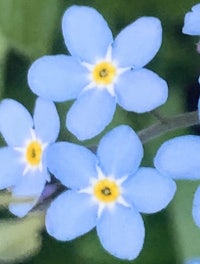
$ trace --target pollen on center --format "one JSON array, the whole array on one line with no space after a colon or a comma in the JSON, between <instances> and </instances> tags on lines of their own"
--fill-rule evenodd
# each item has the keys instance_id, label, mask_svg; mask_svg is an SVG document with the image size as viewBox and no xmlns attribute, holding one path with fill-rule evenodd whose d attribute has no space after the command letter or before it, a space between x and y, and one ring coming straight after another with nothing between
<instances>
[{"instance_id":1,"label":"pollen on center","mask_svg":"<svg viewBox=\"0 0 200 264\"><path fill-rule=\"evenodd\" d=\"M93 190L93 192L95 196L99 201L107 203L116 201L120 194L120 189L116 182L108 179L102 179L104 180L100 180L94 185Z\"/></svg>"},{"instance_id":2,"label":"pollen on center","mask_svg":"<svg viewBox=\"0 0 200 264\"><path fill-rule=\"evenodd\" d=\"M42 156L42 148L41 143L35 140L35 141L30 142L26 149L26 159L29 164L33 166L38 166L40 164Z\"/></svg>"},{"instance_id":3,"label":"pollen on center","mask_svg":"<svg viewBox=\"0 0 200 264\"><path fill-rule=\"evenodd\" d=\"M115 66L112 63L104 61L99 63L94 67L92 74L93 78L93 80L99 85L107 85L112 84L113 81L116 76L117 71Z\"/></svg>"}]
</instances>

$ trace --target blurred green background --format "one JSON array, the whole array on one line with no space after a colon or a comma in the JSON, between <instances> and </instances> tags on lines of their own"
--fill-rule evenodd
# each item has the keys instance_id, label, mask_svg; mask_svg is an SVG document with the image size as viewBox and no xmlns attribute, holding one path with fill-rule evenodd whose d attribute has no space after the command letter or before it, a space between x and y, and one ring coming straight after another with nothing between
<instances>
[{"instance_id":1,"label":"blurred green background","mask_svg":"<svg viewBox=\"0 0 200 264\"><path fill-rule=\"evenodd\" d=\"M32 113L36 96L32 94L27 85L27 71L32 62L39 57L48 54L67 54L68 52L64 44L61 29L61 19L66 8L73 4L86 5L96 8L107 20L115 37L121 29L141 16L155 16L161 19L163 30L163 43L157 55L146 67L154 71L167 80L169 87L169 98L166 104L159 109L163 115L170 116L189 110L196 110L199 93L198 80L200 73L200 56L195 49L198 38L185 35L181 32L185 13L189 11L193 5L199 1L189 0L87 0L83 1L61 0L0 0L0 94L1 98L9 97L21 101ZM42 227L43 222L39 216L39 225L37 221L17 222L14 217L8 226L4 220L12 217L4 207L1 211L0 234L0 263L9 260L16 263L45 264L63 263L82 264L102 263L107 264L131 263L140 264L181 264L187 258L200 255L200 231L194 224L191 213L193 196L199 182L178 182L178 190L175 198L168 208L159 213L151 215L143 215L146 228L146 236L143 250L137 259L131 262L119 260L106 253L99 243L95 230L71 242L59 242L49 236ZM118 107L113 120L107 130L119 124L129 124L137 131L157 121L150 113L139 115L132 113L128 113ZM157 139L145 144L145 154L143 166L153 166L153 158L160 144L173 136L188 133L200 134L200 130L196 128L192 130L182 130L167 134ZM62 127L59 139L78 142L64 127L65 114L72 102L57 104L61 119ZM104 133L92 140L83 143L87 146L96 144ZM5 144L1 139L1 145ZM17 254L21 250L22 254Z\"/></svg>"}]
</instances>

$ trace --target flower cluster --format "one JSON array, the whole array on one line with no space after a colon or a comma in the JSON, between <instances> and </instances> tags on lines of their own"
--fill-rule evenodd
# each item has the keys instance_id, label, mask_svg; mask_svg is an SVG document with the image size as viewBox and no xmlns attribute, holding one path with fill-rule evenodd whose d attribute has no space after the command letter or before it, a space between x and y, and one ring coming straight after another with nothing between
<instances>
[{"instance_id":1,"label":"flower cluster","mask_svg":"<svg viewBox=\"0 0 200 264\"><path fill-rule=\"evenodd\" d=\"M66 116L66 128L80 140L90 139L102 132L107 125L111 122L115 112L116 104L120 105L124 110L140 113L148 112L165 103L168 96L168 87L166 81L150 70L143 67L152 60L160 48L162 40L162 28L159 19L152 17L143 17L130 24L113 39L112 33L103 17L93 8L82 6L71 6L64 14L62 21L62 29L65 43L71 55L59 55L45 56L36 60L31 66L28 73L28 82L31 90L39 96L36 102L33 119L24 106L12 99L3 99L0 104L0 131L8 146L0 148L0 189L8 189L12 194L13 198L19 198L24 201L18 202L12 201L9 206L11 212L20 217L24 216L37 205L47 182L51 181L50 173L67 189L53 200L47 209L45 223L47 232L56 239L63 241L69 241L86 233L96 227L98 237L103 247L111 254L119 258L131 260L136 258L142 249L145 235L145 229L141 213L151 214L159 211L166 207L173 198L176 191L176 179L199 179L200 161L199 151L200 145L200 137L191 135L174 138L166 142L159 148L154 161L154 167L139 167L143 157L143 150L142 143L133 129L126 125L120 125L104 135L100 141L95 154L84 146L64 141L56 142L60 128L59 117L54 102L74 101ZM192 35L200 35L200 3L185 16L184 33ZM194 200L193 211L194 220L200 227L200 186L196 192Z\"/></svg>"}]
</instances>

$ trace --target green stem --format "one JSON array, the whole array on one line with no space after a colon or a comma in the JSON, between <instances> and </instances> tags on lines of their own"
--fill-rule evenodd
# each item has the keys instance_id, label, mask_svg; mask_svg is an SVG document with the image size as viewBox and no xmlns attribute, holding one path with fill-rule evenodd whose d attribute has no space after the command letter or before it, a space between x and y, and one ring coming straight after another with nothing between
<instances>
[{"instance_id":1,"label":"green stem","mask_svg":"<svg viewBox=\"0 0 200 264\"><path fill-rule=\"evenodd\" d=\"M195 112L189 112L174 116L175 117L165 118L165 122L159 122L142 130L138 132L138 135L143 143L146 143L170 131L173 131L178 129L185 128L196 125L200 124L200 121L198 115L198 111L193 111Z\"/></svg>"}]
</instances>

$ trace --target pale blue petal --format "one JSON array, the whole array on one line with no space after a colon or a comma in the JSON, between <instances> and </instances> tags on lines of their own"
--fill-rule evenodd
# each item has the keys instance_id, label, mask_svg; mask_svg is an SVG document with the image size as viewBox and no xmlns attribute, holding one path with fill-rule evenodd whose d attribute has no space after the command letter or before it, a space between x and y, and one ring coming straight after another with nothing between
<instances>
[{"instance_id":1,"label":"pale blue petal","mask_svg":"<svg viewBox=\"0 0 200 264\"><path fill-rule=\"evenodd\" d=\"M200 264L200 257L196 257L198 258L192 258L188 259L183 263L186 264Z\"/></svg>"},{"instance_id":2,"label":"pale blue petal","mask_svg":"<svg viewBox=\"0 0 200 264\"><path fill-rule=\"evenodd\" d=\"M0 148L0 189L8 188L16 184L22 175L24 169L24 165L20 162L20 157L19 153L14 150L13 148L7 147L4 147Z\"/></svg>"},{"instance_id":3,"label":"pale blue petal","mask_svg":"<svg viewBox=\"0 0 200 264\"><path fill-rule=\"evenodd\" d=\"M64 241L71 240L88 232L95 227L96 223L97 213L97 206L92 201L90 196L86 194L81 194L71 191L67 191L62 194L52 202L50 206L47 211L46 218L46 228L48 233L52 236L58 240Z\"/></svg>"},{"instance_id":4,"label":"pale blue petal","mask_svg":"<svg viewBox=\"0 0 200 264\"><path fill-rule=\"evenodd\" d=\"M106 90L90 89L82 94L74 103L67 114L66 125L69 131L75 135L79 140L84 140L89 139L97 135L104 130L106 126L110 123L113 117L115 111L116 105L115 98L110 95Z\"/></svg>"},{"instance_id":5,"label":"pale blue petal","mask_svg":"<svg viewBox=\"0 0 200 264\"><path fill-rule=\"evenodd\" d=\"M62 23L62 27L65 43L69 51L73 56L77 56L82 60L87 62L94 63L99 59L104 58L106 54L108 47L113 41L112 34L106 22L102 16L94 9L90 7L80 6L73 6L68 8L63 17Z\"/></svg>"},{"instance_id":6,"label":"pale blue petal","mask_svg":"<svg viewBox=\"0 0 200 264\"><path fill-rule=\"evenodd\" d=\"M193 218L197 226L200 227L200 188L199 186L195 193L194 197L193 206L192 212Z\"/></svg>"},{"instance_id":7,"label":"pale blue petal","mask_svg":"<svg viewBox=\"0 0 200 264\"><path fill-rule=\"evenodd\" d=\"M119 258L123 259L132 260L136 258L142 249L144 240L145 233L143 221L139 213L130 208L125 207L118 205L112 210L104 210L100 219L97 225L97 233L102 244L105 249L111 254Z\"/></svg>"},{"instance_id":8,"label":"pale blue petal","mask_svg":"<svg viewBox=\"0 0 200 264\"><path fill-rule=\"evenodd\" d=\"M130 127L125 125L121 125L113 129L102 138L99 144L97 151L97 155L99 159L100 166L106 175L113 175L116 177L122 177L131 173L135 172L138 168L141 162L143 155L143 149L142 144L139 138L135 132Z\"/></svg>"},{"instance_id":9,"label":"pale blue petal","mask_svg":"<svg viewBox=\"0 0 200 264\"><path fill-rule=\"evenodd\" d=\"M160 20L154 17L141 17L121 31L116 38L113 44L113 59L118 62L119 66L123 67L132 66L137 68L142 67L148 63L155 56L159 49L161 45L162 39L162 29L161 25Z\"/></svg>"},{"instance_id":10,"label":"pale blue petal","mask_svg":"<svg viewBox=\"0 0 200 264\"><path fill-rule=\"evenodd\" d=\"M171 139L162 144L157 153L154 162L156 168L163 174L171 177L175 179L189 179L191 180L200 179L200 154L199 156L200 150L200 136L187 135L186 136L182 136Z\"/></svg>"},{"instance_id":11,"label":"pale blue petal","mask_svg":"<svg viewBox=\"0 0 200 264\"><path fill-rule=\"evenodd\" d=\"M159 173L156 169L150 168L145 168L141 168L133 175L123 184L123 190L124 190L123 194L127 199L125 200L131 201L131 203L135 205L138 211L144 213L154 213L159 211L166 207L173 198L176 191L176 184L170 177L166 177Z\"/></svg>"},{"instance_id":12,"label":"pale blue petal","mask_svg":"<svg viewBox=\"0 0 200 264\"><path fill-rule=\"evenodd\" d=\"M30 131L33 125L33 121L31 116L27 110L23 105L16 101L11 99L5 99L1 101L0 106L0 131L8 145L15 146L20 146L24 145L25 141L30 138Z\"/></svg>"},{"instance_id":13,"label":"pale blue petal","mask_svg":"<svg viewBox=\"0 0 200 264\"><path fill-rule=\"evenodd\" d=\"M198 104L198 115L200 121L200 99L199 97ZM199 78L199 84L200 82L200 76Z\"/></svg>"},{"instance_id":14,"label":"pale blue petal","mask_svg":"<svg viewBox=\"0 0 200 264\"><path fill-rule=\"evenodd\" d=\"M55 101L60 102L73 99L77 97L82 89L86 86L88 82L87 78L88 74L88 70L84 67L78 62L70 56L62 55L52 56L45 56L40 58L33 63L30 68L28 72L28 82L31 89L37 95L47 99Z\"/></svg>"},{"instance_id":15,"label":"pale blue petal","mask_svg":"<svg viewBox=\"0 0 200 264\"><path fill-rule=\"evenodd\" d=\"M43 141L41 142L46 142L51 143L49 142L54 142L58 136L60 128L60 122L58 114L55 105L50 101L45 100L41 98L38 98L36 102L33 119L34 119L34 125L37 136Z\"/></svg>"},{"instance_id":16,"label":"pale blue petal","mask_svg":"<svg viewBox=\"0 0 200 264\"><path fill-rule=\"evenodd\" d=\"M133 111L138 113L142 113L150 111L165 103L167 99L168 95L168 87L166 81L161 78L155 73L149 70L145 69L141 69L139 70L126 72L120 76L115 88L116 90L117 98L119 105L123 107L126 111Z\"/></svg>"},{"instance_id":17,"label":"pale blue petal","mask_svg":"<svg viewBox=\"0 0 200 264\"><path fill-rule=\"evenodd\" d=\"M200 4L196 4L198 5L193 6L191 12L186 13L184 20L184 25L182 31L185 34L191 35L195 35L199 36L200 34Z\"/></svg>"},{"instance_id":18,"label":"pale blue petal","mask_svg":"<svg viewBox=\"0 0 200 264\"><path fill-rule=\"evenodd\" d=\"M39 172L38 170L36 171L32 171L22 176L19 182L11 189L12 191L12 196L13 198L22 199L27 199L27 202L26 202L18 203L20 202L14 203L14 202L9 205L9 210L14 214L19 217L24 217L35 205L39 199L42 192L44 188L46 182L45 173Z\"/></svg>"},{"instance_id":19,"label":"pale blue petal","mask_svg":"<svg viewBox=\"0 0 200 264\"><path fill-rule=\"evenodd\" d=\"M91 178L96 177L97 175L96 167L97 163L96 156L90 151L85 147L70 143L64 142L60 142L52 145L47 149L47 165L52 174L62 182L66 186L73 189L80 189L88 187Z\"/></svg>"}]
</instances>

